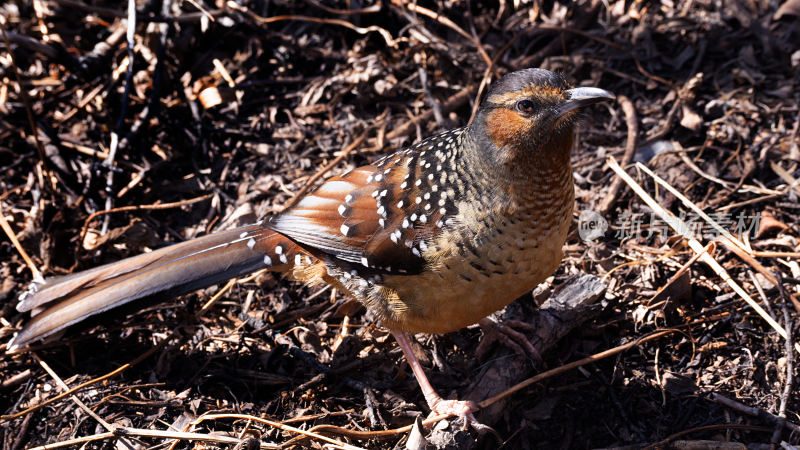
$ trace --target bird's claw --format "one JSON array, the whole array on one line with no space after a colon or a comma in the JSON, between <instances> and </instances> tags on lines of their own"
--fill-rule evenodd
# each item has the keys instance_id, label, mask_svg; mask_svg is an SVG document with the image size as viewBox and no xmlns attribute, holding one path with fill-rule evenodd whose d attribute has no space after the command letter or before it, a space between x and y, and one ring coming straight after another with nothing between
<instances>
[{"instance_id":1,"label":"bird's claw","mask_svg":"<svg viewBox=\"0 0 800 450\"><path fill-rule=\"evenodd\" d=\"M482 362L490 349L493 342L497 341L510 348L518 355L531 358L535 362L541 362L541 355L524 334L512 329L516 328L530 331L534 329L532 325L524 322L513 320L499 324L487 317L478 322L483 331L484 335L476 351L476 357Z\"/></svg>"},{"instance_id":2,"label":"bird's claw","mask_svg":"<svg viewBox=\"0 0 800 450\"><path fill-rule=\"evenodd\" d=\"M472 426L481 436L488 432L498 435L494 429L477 421L473 414L478 408L477 404L472 401L442 400L440 397L429 404L432 411L430 416L441 415L451 415L462 419L464 423L463 428L465 430Z\"/></svg>"}]
</instances>

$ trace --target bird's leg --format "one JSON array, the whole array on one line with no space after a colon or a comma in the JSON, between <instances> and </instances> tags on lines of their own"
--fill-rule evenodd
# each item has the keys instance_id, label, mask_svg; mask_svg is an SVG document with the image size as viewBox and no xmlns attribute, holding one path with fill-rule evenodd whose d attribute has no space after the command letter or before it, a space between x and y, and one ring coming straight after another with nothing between
<instances>
[{"instance_id":1,"label":"bird's leg","mask_svg":"<svg viewBox=\"0 0 800 450\"><path fill-rule=\"evenodd\" d=\"M400 330L392 330L392 333L397 341L414 373L429 406L433 413L455 415L465 420L465 426L469 424L474 426L476 430L481 431L487 427L478 423L472 412L478 409L477 405L471 401L443 400L435 391L430 383L413 351L410 341L406 333Z\"/></svg>"},{"instance_id":2,"label":"bird's leg","mask_svg":"<svg viewBox=\"0 0 800 450\"><path fill-rule=\"evenodd\" d=\"M476 356L480 361L484 359L494 341L500 342L511 349L520 356L532 358L535 363L541 361L541 355L524 334L512 329L512 327L527 330L533 330L532 326L524 322L514 320L505 322L501 324L495 322L488 317L482 319L479 323L484 335L476 351Z\"/></svg>"}]
</instances>

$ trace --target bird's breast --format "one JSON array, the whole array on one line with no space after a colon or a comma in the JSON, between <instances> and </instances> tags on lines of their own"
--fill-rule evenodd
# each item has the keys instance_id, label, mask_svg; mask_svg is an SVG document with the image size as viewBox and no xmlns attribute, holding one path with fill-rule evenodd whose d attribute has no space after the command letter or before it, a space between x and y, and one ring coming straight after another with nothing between
<instances>
[{"instance_id":1,"label":"bird's breast","mask_svg":"<svg viewBox=\"0 0 800 450\"><path fill-rule=\"evenodd\" d=\"M412 282L402 276L385 277L383 294L378 315L387 326L403 329L410 332L445 333L473 324L535 288L556 270L563 257L562 248L570 226L574 201L571 173L567 175L553 175L547 182L549 189L541 189L520 197L512 209L498 201L486 206L481 202L470 201L460 205L458 215L428 246L424 256L428 262L428 268ZM503 214L494 210L500 207L504 208Z\"/></svg>"}]
</instances>

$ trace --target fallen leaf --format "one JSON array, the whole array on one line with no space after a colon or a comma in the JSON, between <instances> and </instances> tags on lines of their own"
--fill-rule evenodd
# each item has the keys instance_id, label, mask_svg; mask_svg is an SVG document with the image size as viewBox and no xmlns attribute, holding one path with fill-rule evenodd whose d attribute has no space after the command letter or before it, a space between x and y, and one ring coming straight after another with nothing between
<instances>
[{"instance_id":1,"label":"fallen leaf","mask_svg":"<svg viewBox=\"0 0 800 450\"><path fill-rule=\"evenodd\" d=\"M661 383L665 390L671 394L675 395L697 391L699 388L691 378L669 372L665 372L661 378Z\"/></svg>"},{"instance_id":2,"label":"fallen leaf","mask_svg":"<svg viewBox=\"0 0 800 450\"><path fill-rule=\"evenodd\" d=\"M421 420L419 416L418 416L415 421L409 434L405 447L408 450L423 450L428 446L428 442L423 433L423 429Z\"/></svg>"},{"instance_id":3,"label":"fallen leaf","mask_svg":"<svg viewBox=\"0 0 800 450\"><path fill-rule=\"evenodd\" d=\"M757 237L760 238L768 234L775 233L788 229L789 227L785 224L776 219L770 212L766 211L762 211L760 214L760 219L758 225L758 230Z\"/></svg>"},{"instance_id":4,"label":"fallen leaf","mask_svg":"<svg viewBox=\"0 0 800 450\"><path fill-rule=\"evenodd\" d=\"M690 108L684 105L682 109L682 118L680 124L684 127L689 129L693 131L699 131L701 127L703 122L701 117Z\"/></svg>"},{"instance_id":5,"label":"fallen leaf","mask_svg":"<svg viewBox=\"0 0 800 450\"><path fill-rule=\"evenodd\" d=\"M772 20L779 20L785 15L792 15L796 17L800 18L800 0L788 0L780 6L774 15Z\"/></svg>"}]
</instances>

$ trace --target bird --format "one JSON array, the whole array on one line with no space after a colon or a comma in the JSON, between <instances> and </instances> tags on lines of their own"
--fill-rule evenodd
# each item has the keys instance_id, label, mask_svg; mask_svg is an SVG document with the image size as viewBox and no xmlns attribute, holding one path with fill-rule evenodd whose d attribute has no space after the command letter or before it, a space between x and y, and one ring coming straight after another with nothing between
<instances>
[{"instance_id":1,"label":"bird","mask_svg":"<svg viewBox=\"0 0 800 450\"><path fill-rule=\"evenodd\" d=\"M254 224L209 235L66 276L48 279L22 295L17 310L33 314L9 344L11 350L50 336L97 314L134 302L174 297L266 268L311 285L330 284L369 308L381 325L390 329L417 379L432 413L460 416L467 423L475 424L475 402L443 399L434 391L412 349L408 334L451 332L478 322L535 288L558 268L573 215L574 189L570 157L582 107L615 98L609 91L593 87L571 87L563 74L532 68L509 73L493 84L470 125L438 134L406 148L330 178L286 210Z\"/></svg>"}]
</instances>

